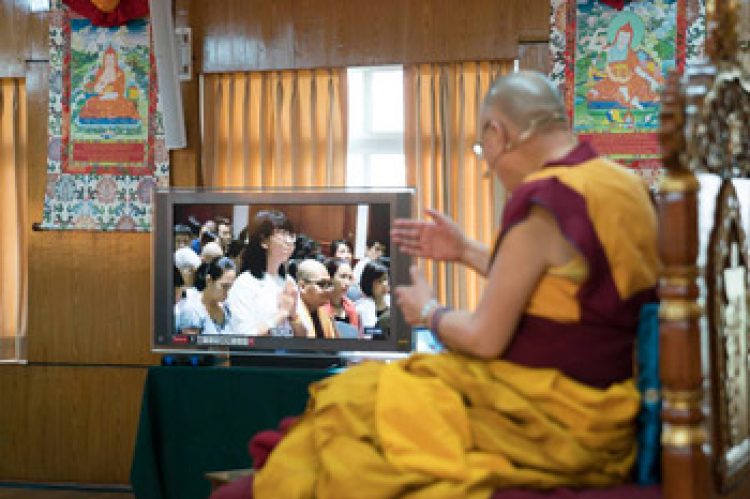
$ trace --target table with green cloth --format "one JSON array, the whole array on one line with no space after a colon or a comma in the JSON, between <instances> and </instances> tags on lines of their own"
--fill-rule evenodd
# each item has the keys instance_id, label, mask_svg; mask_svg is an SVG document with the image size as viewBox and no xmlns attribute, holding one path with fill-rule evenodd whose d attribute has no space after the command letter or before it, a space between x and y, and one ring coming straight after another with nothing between
<instances>
[{"instance_id":1,"label":"table with green cloth","mask_svg":"<svg viewBox=\"0 0 750 499\"><path fill-rule=\"evenodd\" d=\"M302 413L308 397L308 385L335 372L335 370L294 368L246 367L201 367L171 366L149 368L144 390L131 471L131 482L135 496L139 499L206 499L210 493L210 484L204 477L205 472L252 467L247 448L248 440L258 431L276 428L281 418Z\"/></svg>"}]
</instances>

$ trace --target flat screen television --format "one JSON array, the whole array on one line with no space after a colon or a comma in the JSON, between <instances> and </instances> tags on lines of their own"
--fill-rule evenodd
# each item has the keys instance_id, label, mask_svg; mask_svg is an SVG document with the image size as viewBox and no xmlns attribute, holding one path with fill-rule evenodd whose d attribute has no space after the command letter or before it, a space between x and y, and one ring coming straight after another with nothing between
<instances>
[{"instance_id":1,"label":"flat screen television","mask_svg":"<svg viewBox=\"0 0 750 499\"><path fill-rule=\"evenodd\" d=\"M208 220L228 222L232 242L227 244L227 227L207 227L225 235L222 249L226 258L234 258L236 279L226 285L228 297L242 274L242 257L238 255L249 239L247 227L258 217L270 213L282 213L290 225L286 238L300 240L304 236L320 245L319 258L330 257L330 242L340 239L347 241L353 251L352 267L364 256L369 241L382 242L383 256L377 262L386 268L389 284L394 285L409 282L410 259L390 242L390 228L394 219L410 217L414 194L412 189L363 189L359 189L189 190L173 189L156 191L155 198L152 255L153 293L153 319L152 350L157 353L208 354L227 353L232 356L269 357L382 356L409 352L412 348L412 331L396 306L390 307L388 320L368 325L360 324L355 333L330 336L293 334L281 325L270 327L264 331L241 332L233 329L232 320L225 313L222 329L180 330L179 308L189 294L198 292L177 268L177 260L184 269L186 253L193 260L208 247L205 239L202 249L195 234L176 236L190 226L194 231ZM291 259L282 264L282 274L293 275L295 262ZM362 292L353 287L346 293L352 298L362 297ZM191 246L199 252L191 253L184 249ZM216 258L203 254L203 261L211 260ZM293 277L275 277L287 281ZM237 302L227 299L224 304Z\"/></svg>"}]
</instances>

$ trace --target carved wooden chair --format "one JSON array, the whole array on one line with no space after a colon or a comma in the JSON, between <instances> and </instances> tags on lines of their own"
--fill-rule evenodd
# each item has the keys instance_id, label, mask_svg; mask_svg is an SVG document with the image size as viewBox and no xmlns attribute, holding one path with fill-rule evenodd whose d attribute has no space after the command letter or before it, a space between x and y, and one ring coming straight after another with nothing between
<instances>
[{"instance_id":1,"label":"carved wooden chair","mask_svg":"<svg viewBox=\"0 0 750 499\"><path fill-rule=\"evenodd\" d=\"M740 7L737 1L708 1L707 26L710 34L707 51L711 59L688 67L683 76L671 78L662 100L662 142L666 173L659 190L660 250L664 268L660 284L660 368L663 387L662 468L662 497L666 499L750 498L750 349L750 330L748 326L748 254L741 212L749 213L750 194L738 199L739 178L750 178L750 67L742 68L736 27Z\"/></svg>"}]
</instances>

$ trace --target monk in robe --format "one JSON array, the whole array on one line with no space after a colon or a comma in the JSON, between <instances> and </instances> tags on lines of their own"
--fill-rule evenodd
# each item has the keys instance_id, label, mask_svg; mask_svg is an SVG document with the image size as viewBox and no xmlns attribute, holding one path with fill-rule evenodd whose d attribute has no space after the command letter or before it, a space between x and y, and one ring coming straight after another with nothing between
<instances>
[{"instance_id":1,"label":"monk in robe","mask_svg":"<svg viewBox=\"0 0 750 499\"><path fill-rule=\"evenodd\" d=\"M141 119L135 103L125 98L125 92L126 80L124 71L119 67L117 52L110 46L105 51L102 64L92 79L86 86L87 91L94 94L86 102L80 112L79 119L82 124L95 125L104 125L121 124L130 125L139 123Z\"/></svg>"},{"instance_id":2,"label":"monk in robe","mask_svg":"<svg viewBox=\"0 0 750 499\"><path fill-rule=\"evenodd\" d=\"M433 299L432 289L416 266L411 269L412 283L395 288L395 301L410 324L428 326L448 350L439 354L415 354L400 362L362 364L312 385L306 411L283 438L254 477L215 492L215 499L231 497L232 489L256 497L400 497L421 498L444 497L488 498L497 490L512 487L539 488L609 486L627 480L635 455L635 420L641 400L632 379L633 346L640 307L654 299L658 270L656 218L645 183L627 170L600 156L588 143L578 142L571 130L561 98L549 80L539 73L521 72L500 77L492 85L480 109L480 141L475 145L492 173L498 176L510 194L493 251L466 236L451 219L430 209L428 220L398 220L392 231L392 240L410 255L466 265L486 277L486 286L476 310L452 310Z\"/></svg>"}]
</instances>

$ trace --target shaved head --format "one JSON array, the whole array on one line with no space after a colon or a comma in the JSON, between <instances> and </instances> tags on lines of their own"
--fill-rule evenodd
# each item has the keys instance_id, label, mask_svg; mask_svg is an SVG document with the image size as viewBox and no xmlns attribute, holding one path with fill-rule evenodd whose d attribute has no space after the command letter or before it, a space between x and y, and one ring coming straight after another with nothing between
<instances>
[{"instance_id":1,"label":"shaved head","mask_svg":"<svg viewBox=\"0 0 750 499\"><path fill-rule=\"evenodd\" d=\"M297 279L301 281L315 281L323 277L328 277L328 270L322 263L312 259L306 259L299 263L297 271Z\"/></svg>"},{"instance_id":2,"label":"shaved head","mask_svg":"<svg viewBox=\"0 0 750 499\"><path fill-rule=\"evenodd\" d=\"M540 73L531 71L521 71L499 77L491 86L484 100L483 105L487 110L494 109L498 111L513 125L520 131L535 131L554 123L559 127L563 123L567 124L565 107L557 90L547 77Z\"/></svg>"}]
</instances>

